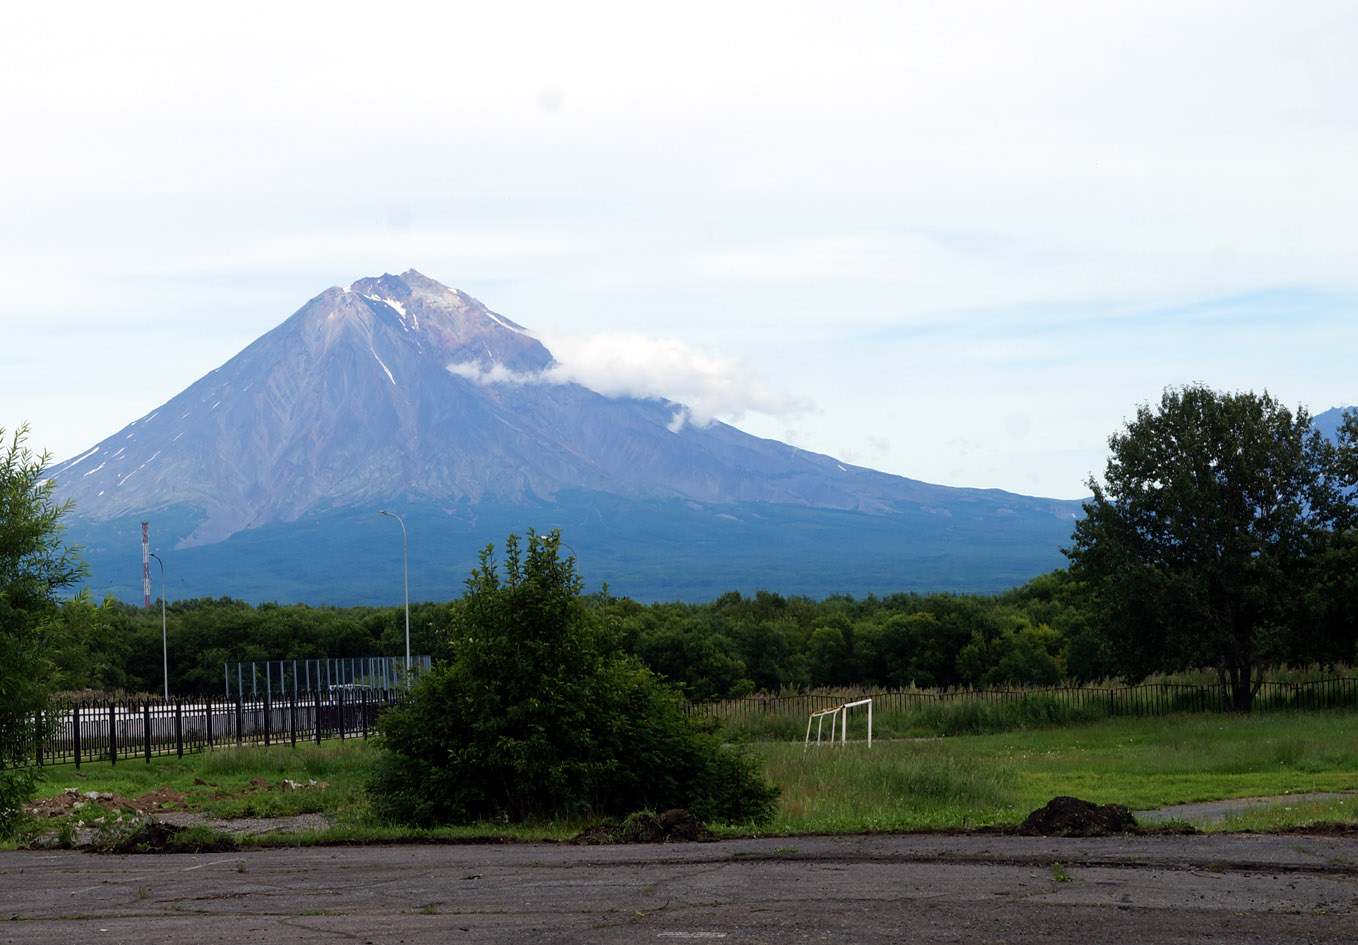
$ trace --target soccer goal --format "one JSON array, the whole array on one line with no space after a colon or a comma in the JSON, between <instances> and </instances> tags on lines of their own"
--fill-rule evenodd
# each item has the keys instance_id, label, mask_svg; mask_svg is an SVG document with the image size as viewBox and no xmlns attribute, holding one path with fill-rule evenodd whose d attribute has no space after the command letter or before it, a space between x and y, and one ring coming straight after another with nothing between
<instances>
[{"instance_id":1,"label":"soccer goal","mask_svg":"<svg viewBox=\"0 0 1358 945\"><path fill-rule=\"evenodd\" d=\"M831 708L810 713L804 746L804 750L809 747L811 731L814 722L816 729L816 744L821 745L823 734L823 724L827 717L831 722L831 730L829 734L829 744L834 746L838 732L840 746L847 744L847 730L849 710L866 706L867 712L867 745L871 748L872 738L872 701L870 698L847 703Z\"/></svg>"}]
</instances>

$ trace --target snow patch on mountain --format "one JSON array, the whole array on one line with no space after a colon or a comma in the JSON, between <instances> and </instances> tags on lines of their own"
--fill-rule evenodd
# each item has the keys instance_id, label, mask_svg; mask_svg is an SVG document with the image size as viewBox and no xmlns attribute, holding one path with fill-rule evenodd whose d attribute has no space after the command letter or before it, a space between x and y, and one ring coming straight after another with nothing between
<instances>
[{"instance_id":1,"label":"snow patch on mountain","mask_svg":"<svg viewBox=\"0 0 1358 945\"><path fill-rule=\"evenodd\" d=\"M69 462L66 468L70 469L99 451L100 447L97 445Z\"/></svg>"},{"instance_id":2,"label":"snow patch on mountain","mask_svg":"<svg viewBox=\"0 0 1358 945\"><path fill-rule=\"evenodd\" d=\"M377 353L374 347L370 346L370 350L377 362L386 374L393 386L395 386L396 382L391 371L383 360Z\"/></svg>"}]
</instances>

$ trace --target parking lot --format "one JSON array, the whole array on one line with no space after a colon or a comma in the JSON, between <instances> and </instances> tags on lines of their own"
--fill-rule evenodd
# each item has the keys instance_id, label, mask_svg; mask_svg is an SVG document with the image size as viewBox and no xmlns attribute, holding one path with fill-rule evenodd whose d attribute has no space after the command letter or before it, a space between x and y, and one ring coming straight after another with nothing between
<instances>
[{"instance_id":1,"label":"parking lot","mask_svg":"<svg viewBox=\"0 0 1358 945\"><path fill-rule=\"evenodd\" d=\"M753 839L700 844L591 847L547 844L382 846L275 849L226 854L105 856L73 851L0 852L2 942L304 943L345 941L378 943L669 942L695 940L756 943L878 941L946 942L1247 941L1353 942L1358 920L1358 840L1343 837L1253 836L1124 837L1085 839L916 835Z\"/></svg>"}]
</instances>

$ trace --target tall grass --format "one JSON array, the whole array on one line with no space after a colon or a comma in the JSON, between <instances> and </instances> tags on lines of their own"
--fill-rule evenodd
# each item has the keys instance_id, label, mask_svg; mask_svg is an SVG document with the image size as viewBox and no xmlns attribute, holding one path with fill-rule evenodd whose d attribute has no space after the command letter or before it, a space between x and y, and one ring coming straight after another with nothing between
<instances>
[{"instance_id":1,"label":"tall grass","mask_svg":"<svg viewBox=\"0 0 1358 945\"><path fill-rule=\"evenodd\" d=\"M901 735L918 737L932 735L958 736L1036 729L1090 722L1108 717L1103 703L1079 704L1042 692L1033 692L1015 700L996 702L969 700L927 705L911 711L882 713L883 725Z\"/></svg>"},{"instance_id":2,"label":"tall grass","mask_svg":"<svg viewBox=\"0 0 1358 945\"><path fill-rule=\"evenodd\" d=\"M964 697L925 703L907 708L884 708L878 702L873 717L873 737L885 739L969 735L1025 730L1090 722L1108 717L1106 703L1096 700L1080 701L1043 691L1033 691L999 701ZM776 704L770 711L734 715L722 721L723 729L731 739L759 741L803 741L808 731L808 717L800 708L792 712ZM867 735L866 711L858 710L849 716L849 738L864 739ZM813 741L818 727L828 734L829 721L811 725L810 731Z\"/></svg>"},{"instance_id":3,"label":"tall grass","mask_svg":"<svg viewBox=\"0 0 1358 945\"><path fill-rule=\"evenodd\" d=\"M981 826L1011 820L1017 812L1019 778L1013 766L992 764L949 743L936 741L912 743L855 743L844 747L788 745L760 745L767 775L783 791L779 810L770 829L774 833L869 831L897 831Z\"/></svg>"}]
</instances>

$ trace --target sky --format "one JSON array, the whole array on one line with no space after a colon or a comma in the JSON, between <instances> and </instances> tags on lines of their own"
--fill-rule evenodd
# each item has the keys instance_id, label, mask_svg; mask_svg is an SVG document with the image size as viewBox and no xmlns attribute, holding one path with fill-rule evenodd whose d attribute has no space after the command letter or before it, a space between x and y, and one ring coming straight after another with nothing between
<instances>
[{"instance_id":1,"label":"sky","mask_svg":"<svg viewBox=\"0 0 1358 945\"><path fill-rule=\"evenodd\" d=\"M607 393L666 397L690 404L692 423L713 419L855 463L935 483L1078 499L1107 460L1107 437L1171 384L1267 392L1313 412L1358 402L1358 55L1358 4L1317 0L1035 0L690 2L246 3L26 4L3 15L0 58L0 428L29 423L28 446L69 459L165 402L332 285L411 268L468 293L541 337L569 373Z\"/></svg>"}]
</instances>

